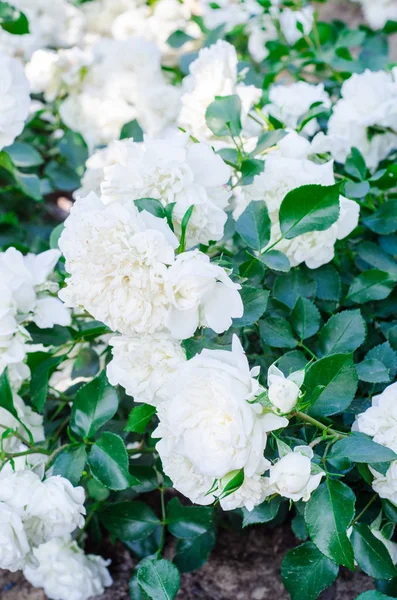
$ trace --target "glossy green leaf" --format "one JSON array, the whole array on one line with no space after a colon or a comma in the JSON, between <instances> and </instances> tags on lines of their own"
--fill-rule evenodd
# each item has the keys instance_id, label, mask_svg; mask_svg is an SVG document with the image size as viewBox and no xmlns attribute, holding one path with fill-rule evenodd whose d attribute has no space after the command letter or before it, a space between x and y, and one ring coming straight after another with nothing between
<instances>
[{"instance_id":1,"label":"glossy green leaf","mask_svg":"<svg viewBox=\"0 0 397 600\"><path fill-rule=\"evenodd\" d=\"M340 481L328 479L312 493L305 509L305 520L311 540L323 554L337 563L354 570L354 558L353 549L346 533L355 514L355 495L349 487Z\"/></svg>"},{"instance_id":2,"label":"glossy green leaf","mask_svg":"<svg viewBox=\"0 0 397 600\"><path fill-rule=\"evenodd\" d=\"M388 463L397 459L397 455L390 449L375 442L367 435L357 432L352 432L349 436L335 443L329 455L330 459L346 458L353 462L364 463Z\"/></svg>"},{"instance_id":3,"label":"glossy green leaf","mask_svg":"<svg viewBox=\"0 0 397 600\"><path fill-rule=\"evenodd\" d=\"M384 544L373 535L368 525L361 523L357 523L354 527L351 537L351 541L353 546L355 559L363 571L372 577L379 579L390 579L397 575L397 571L392 561L389 553Z\"/></svg>"},{"instance_id":4,"label":"glossy green leaf","mask_svg":"<svg viewBox=\"0 0 397 600\"><path fill-rule=\"evenodd\" d=\"M132 409L129 415L127 423L125 429L125 431L140 433L144 433L147 426L156 412L156 407L146 404L140 404Z\"/></svg>"},{"instance_id":5,"label":"glossy green leaf","mask_svg":"<svg viewBox=\"0 0 397 600\"><path fill-rule=\"evenodd\" d=\"M304 596L305 600L316 600L321 592L331 585L335 580L338 574L338 566L318 550L315 545L309 542L305 542L296 548L288 551L282 563L281 571L283 583L290 595L292 600L302 600L302 592L304 589Z\"/></svg>"},{"instance_id":6,"label":"glossy green leaf","mask_svg":"<svg viewBox=\"0 0 397 600\"><path fill-rule=\"evenodd\" d=\"M240 291L240 294L242 298L244 307L244 313L242 317L233 320L233 326L240 327L251 325L260 319L266 310L269 295L269 291L256 287L244 285Z\"/></svg>"},{"instance_id":7,"label":"glossy green leaf","mask_svg":"<svg viewBox=\"0 0 397 600\"><path fill-rule=\"evenodd\" d=\"M72 432L83 439L91 438L105 423L113 417L118 408L118 396L114 387L110 385L107 378L104 370L100 375L79 389L74 399L71 416L70 425Z\"/></svg>"},{"instance_id":8,"label":"glossy green leaf","mask_svg":"<svg viewBox=\"0 0 397 600\"><path fill-rule=\"evenodd\" d=\"M305 298L299 297L296 303L291 314L291 322L292 326L299 338L303 340L312 336L319 331L321 319L319 311L311 301Z\"/></svg>"},{"instance_id":9,"label":"glossy green leaf","mask_svg":"<svg viewBox=\"0 0 397 600\"><path fill-rule=\"evenodd\" d=\"M176 596L178 592L180 584L180 575L176 566L168 560L163 559L145 558L137 567L137 579L140 587L152 600L173 600Z\"/></svg>"},{"instance_id":10,"label":"glossy green leaf","mask_svg":"<svg viewBox=\"0 0 397 600\"><path fill-rule=\"evenodd\" d=\"M271 224L267 208L265 202L259 201L251 201L237 221L236 230L242 238L245 243L251 248L255 250L260 251L265 248L270 239L270 230Z\"/></svg>"},{"instance_id":11,"label":"glossy green leaf","mask_svg":"<svg viewBox=\"0 0 397 600\"><path fill-rule=\"evenodd\" d=\"M341 353L353 352L365 341L366 333L366 326L361 314L360 310L349 310L337 314L331 317L326 324L321 330L318 337L322 355L327 355Z\"/></svg>"},{"instance_id":12,"label":"glossy green leaf","mask_svg":"<svg viewBox=\"0 0 397 600\"><path fill-rule=\"evenodd\" d=\"M375 359L367 359L356 365L356 368L359 380L371 383L384 383L390 381L390 372L388 368L379 360Z\"/></svg>"},{"instance_id":13,"label":"glossy green leaf","mask_svg":"<svg viewBox=\"0 0 397 600\"><path fill-rule=\"evenodd\" d=\"M270 501L266 500L259 505L253 508L253 510L249 511L245 508L242 509L243 519L243 527L246 527L250 525L257 524L266 523L273 520L277 516L279 509L281 501L281 496L277 496Z\"/></svg>"},{"instance_id":14,"label":"glossy green leaf","mask_svg":"<svg viewBox=\"0 0 397 600\"><path fill-rule=\"evenodd\" d=\"M354 279L349 289L346 299L352 302L359 303L365 303L371 301L384 299L390 294L394 286L394 282L391 281L389 273L376 269L373 269L366 271Z\"/></svg>"},{"instance_id":15,"label":"glossy green leaf","mask_svg":"<svg viewBox=\"0 0 397 600\"><path fill-rule=\"evenodd\" d=\"M291 266L288 257L283 253L277 250L271 250L261 255L257 256L257 259L261 262L267 267L275 271L286 272L290 271Z\"/></svg>"},{"instance_id":16,"label":"glossy green leaf","mask_svg":"<svg viewBox=\"0 0 397 600\"><path fill-rule=\"evenodd\" d=\"M310 413L316 416L328 416L342 412L350 405L354 398L357 389L358 379L354 364L353 358L351 354L336 354L331 356L325 357L313 363L308 369L306 373L304 383L306 392L305 400L311 403Z\"/></svg>"},{"instance_id":17,"label":"glossy green leaf","mask_svg":"<svg viewBox=\"0 0 397 600\"><path fill-rule=\"evenodd\" d=\"M100 519L105 528L114 536L123 541L128 541L132 542L147 538L160 525L160 521L150 507L144 503L139 501L127 501L123 502L118 502L106 505L100 512Z\"/></svg>"},{"instance_id":18,"label":"glossy green leaf","mask_svg":"<svg viewBox=\"0 0 397 600\"><path fill-rule=\"evenodd\" d=\"M207 125L212 132L217 136L239 136L242 130L241 121L241 113L242 107L240 98L236 95L229 96L222 96L216 97L214 101L207 107L205 116Z\"/></svg>"},{"instance_id":19,"label":"glossy green leaf","mask_svg":"<svg viewBox=\"0 0 397 600\"><path fill-rule=\"evenodd\" d=\"M336 222L339 216L339 199L340 185L336 184L331 186L323 186L316 184L302 186L293 190L287 194L281 204L279 216L281 232L285 238L290 239L311 231L323 231L329 228L332 224Z\"/></svg>"},{"instance_id":20,"label":"glossy green leaf","mask_svg":"<svg viewBox=\"0 0 397 600\"><path fill-rule=\"evenodd\" d=\"M58 454L53 464L53 475L60 475L70 481L74 487L79 484L84 469L87 458L86 450L84 445L80 445L72 448L67 448Z\"/></svg>"},{"instance_id":21,"label":"glossy green leaf","mask_svg":"<svg viewBox=\"0 0 397 600\"><path fill-rule=\"evenodd\" d=\"M88 462L92 475L101 483L108 488L116 491L125 489L140 482L129 474L129 464L128 455L123 440L118 435L108 432L104 432L97 442L93 445L88 456Z\"/></svg>"},{"instance_id":22,"label":"glossy green leaf","mask_svg":"<svg viewBox=\"0 0 397 600\"><path fill-rule=\"evenodd\" d=\"M376 233L384 235L394 233L397 229L397 200L389 200L384 203L373 213L370 216L363 218L363 223L370 229Z\"/></svg>"},{"instance_id":23,"label":"glossy green leaf","mask_svg":"<svg viewBox=\"0 0 397 600\"><path fill-rule=\"evenodd\" d=\"M178 539L176 547L176 552L174 557L174 561L176 565L181 572L189 572L201 568L207 561L211 552L215 546L216 536L212 530L195 537L183 539L183 538Z\"/></svg>"},{"instance_id":24,"label":"glossy green leaf","mask_svg":"<svg viewBox=\"0 0 397 600\"><path fill-rule=\"evenodd\" d=\"M293 334L290 324L284 318L276 316L269 316L259 322L260 333L261 339L268 345L278 348L295 348L298 343Z\"/></svg>"},{"instance_id":25,"label":"glossy green leaf","mask_svg":"<svg viewBox=\"0 0 397 600\"><path fill-rule=\"evenodd\" d=\"M213 510L211 507L189 506L185 506L181 504L178 498L174 498L167 504L167 525L170 532L174 537L186 539L199 536L211 530L213 525Z\"/></svg>"}]
</instances>

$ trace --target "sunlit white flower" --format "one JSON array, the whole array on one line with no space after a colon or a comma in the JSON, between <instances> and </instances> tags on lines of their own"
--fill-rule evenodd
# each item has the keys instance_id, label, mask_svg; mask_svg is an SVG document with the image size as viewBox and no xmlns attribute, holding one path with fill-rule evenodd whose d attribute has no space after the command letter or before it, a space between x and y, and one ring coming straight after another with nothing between
<instances>
[{"instance_id":1,"label":"sunlit white flower","mask_svg":"<svg viewBox=\"0 0 397 600\"><path fill-rule=\"evenodd\" d=\"M132 202L124 204L115 203L105 206L94 193L84 198L79 198L74 204L59 241L59 246L66 259L66 268L70 275L66 282L68 286L59 293L68 306L81 306L97 319L109 325L114 330L129 336L138 333L152 333L165 327L169 306L167 293L168 265L174 261L174 249L179 243L165 222L144 211L140 214Z\"/></svg>"},{"instance_id":2,"label":"sunlit white flower","mask_svg":"<svg viewBox=\"0 0 397 600\"><path fill-rule=\"evenodd\" d=\"M210 139L214 136L206 124L206 111L209 105L214 101L216 96L239 95L242 105L242 122L244 126L249 111L253 105L260 99L261 91L253 85L248 86L243 83L238 83L237 64L237 54L235 48L230 44L220 39L217 43L200 51L198 57L189 67L189 74L183 81L181 102L182 106L179 118L179 125L199 140Z\"/></svg>"},{"instance_id":3,"label":"sunlit white flower","mask_svg":"<svg viewBox=\"0 0 397 600\"><path fill-rule=\"evenodd\" d=\"M375 3L371 0L351 0L360 4L361 4L365 17L371 27L375 29L382 29L388 21L397 21L397 4L395 0L381 0Z\"/></svg>"},{"instance_id":4,"label":"sunlit white flower","mask_svg":"<svg viewBox=\"0 0 397 600\"><path fill-rule=\"evenodd\" d=\"M250 511L263 502L268 494L268 491L266 481L264 477L258 475L254 475L250 477L244 477L244 482L235 492L220 499L220 504L223 510L233 510L239 508L245 508Z\"/></svg>"},{"instance_id":5,"label":"sunlit white flower","mask_svg":"<svg viewBox=\"0 0 397 600\"><path fill-rule=\"evenodd\" d=\"M277 493L296 502L300 500L306 501L309 500L311 493L318 487L325 472L319 470L312 474L312 466L313 450L308 446L297 446L294 450L286 454L270 467L269 475L266 479L268 486L268 494Z\"/></svg>"},{"instance_id":6,"label":"sunlit white flower","mask_svg":"<svg viewBox=\"0 0 397 600\"><path fill-rule=\"evenodd\" d=\"M306 6L299 10L293 10L289 8L284 8L280 14L279 18L281 29L288 43L292 45L300 39L304 35L308 35L311 31L314 19L314 10L312 6Z\"/></svg>"},{"instance_id":7,"label":"sunlit white flower","mask_svg":"<svg viewBox=\"0 0 397 600\"><path fill-rule=\"evenodd\" d=\"M0 150L6 146L11 145L15 139L22 131L29 112L30 99L29 90L29 85L22 66L16 59L7 56L0 51Z\"/></svg>"},{"instance_id":8,"label":"sunlit white flower","mask_svg":"<svg viewBox=\"0 0 397 600\"><path fill-rule=\"evenodd\" d=\"M316 164L309 160L286 158L277 153L266 160L266 167L264 171L255 177L253 183L244 189L244 193L240 195L234 213L235 218L239 217L250 201L257 201L262 198L266 203L272 225L270 245L281 239L281 232L278 215L281 204L287 193L300 186L311 184L319 184L327 186L334 184L333 163ZM290 240L284 239L277 244L277 248L288 256L292 267L304 262L310 268L316 268L331 261L334 255L334 246L337 240L346 237L357 226L359 214L359 206L356 202L340 196L340 215L338 221L325 231L315 231L306 233Z\"/></svg>"},{"instance_id":9,"label":"sunlit white flower","mask_svg":"<svg viewBox=\"0 0 397 600\"><path fill-rule=\"evenodd\" d=\"M167 319L167 325L172 335L178 339L186 339L193 335L197 327L209 327L219 334L225 331L232 325L232 318L240 318L243 314L243 305L241 297L238 291L241 286L232 282L223 268L210 262L210 258L197 250L180 254L168 271L172 307Z\"/></svg>"},{"instance_id":10,"label":"sunlit white flower","mask_svg":"<svg viewBox=\"0 0 397 600\"><path fill-rule=\"evenodd\" d=\"M24 567L24 576L35 587L43 588L47 597L53 600L87 600L102 594L105 588L112 584L112 579L107 569L111 560L106 560L99 556L85 553L79 546L68 537L54 539L34 549L34 557L39 562L36 568L28 566Z\"/></svg>"},{"instance_id":11,"label":"sunlit white flower","mask_svg":"<svg viewBox=\"0 0 397 600\"><path fill-rule=\"evenodd\" d=\"M301 394L300 389L303 383L304 377L304 371L297 371L285 378L284 373L273 364L268 370L268 397L271 403L276 409L282 413L288 413L294 408Z\"/></svg>"},{"instance_id":12,"label":"sunlit white flower","mask_svg":"<svg viewBox=\"0 0 397 600\"><path fill-rule=\"evenodd\" d=\"M364 412L358 415L354 424L353 429L371 436L375 442L387 447L396 452L397 452L397 383L390 385L379 395L373 396L372 401L372 405Z\"/></svg>"},{"instance_id":13,"label":"sunlit white flower","mask_svg":"<svg viewBox=\"0 0 397 600\"><path fill-rule=\"evenodd\" d=\"M314 103L319 103L327 109L332 105L328 94L324 89L324 84L313 85L303 81L299 81L288 85L273 85L269 92L269 100L270 104L264 106L264 110L285 124L289 128L296 129L299 123L299 119L305 115ZM303 132L308 136L313 136L319 127L317 119L313 119L304 126Z\"/></svg>"},{"instance_id":14,"label":"sunlit white flower","mask_svg":"<svg viewBox=\"0 0 397 600\"><path fill-rule=\"evenodd\" d=\"M151 335L129 337L121 336L111 338L109 343L112 347L112 358L107 367L107 374L109 381L112 385L122 385L130 396L133 396L135 401L156 405L156 393L169 377L173 374L181 362L186 360L185 353L178 341L173 339L167 333L159 332Z\"/></svg>"},{"instance_id":15,"label":"sunlit white flower","mask_svg":"<svg viewBox=\"0 0 397 600\"><path fill-rule=\"evenodd\" d=\"M66 479L60 476L51 476L43 481L35 472L28 471L0 472L0 502L6 503L22 520L29 542L33 545L37 546L53 538L71 533L77 528L81 528L84 524L85 509L84 505L85 495L83 487L75 487Z\"/></svg>"},{"instance_id":16,"label":"sunlit white flower","mask_svg":"<svg viewBox=\"0 0 397 600\"><path fill-rule=\"evenodd\" d=\"M156 198L165 206L175 203L172 213L172 218L176 233L180 236L183 217L192 205L194 208L187 227L186 242L188 248L200 243L206 244L211 240L217 241L222 237L227 216L223 209L227 206L230 193L224 187L230 177L230 169L209 145L189 143L188 135L177 135L168 138L151 140L145 137L145 143L120 143L117 147L118 158L115 157L116 145L112 151L112 164L104 166L104 180L101 186L102 198L105 203L116 201L128 201L144 198Z\"/></svg>"},{"instance_id":17,"label":"sunlit white flower","mask_svg":"<svg viewBox=\"0 0 397 600\"><path fill-rule=\"evenodd\" d=\"M30 551L30 547L26 536L21 518L3 502L0 501L0 568L14 572L23 568L26 562L27 555Z\"/></svg>"},{"instance_id":18,"label":"sunlit white flower","mask_svg":"<svg viewBox=\"0 0 397 600\"><path fill-rule=\"evenodd\" d=\"M367 70L362 74L354 74L344 82L341 88L341 98L335 105L328 124L328 136L323 142L328 141L328 150L338 162L344 162L349 154L352 147L356 147L362 154L369 169L375 169L380 161L385 158L390 151L397 147L397 83L395 70L392 74L382 71L374 72ZM377 134L369 128L377 126L385 130Z\"/></svg>"},{"instance_id":19,"label":"sunlit white flower","mask_svg":"<svg viewBox=\"0 0 397 600\"><path fill-rule=\"evenodd\" d=\"M374 476L374 478L372 482L372 486L375 492L379 494L380 497L388 500L397 506L397 461L392 461L385 475L377 471L371 467L369 467L371 472Z\"/></svg>"},{"instance_id":20,"label":"sunlit white flower","mask_svg":"<svg viewBox=\"0 0 397 600\"><path fill-rule=\"evenodd\" d=\"M162 460L165 472L172 478L175 487L195 502L203 504L210 503L211 499L206 495L215 479L219 480L236 470L244 469L245 477L263 473L268 467L268 461L263 457L268 431L282 427L288 423L287 419L264 412L259 404L246 402L260 393L261 388L250 372L249 365L238 339L234 337L232 352L204 350L189 361L180 364L175 373L157 393L161 401L158 407L160 423L153 436L161 438L156 447Z\"/></svg>"}]
</instances>

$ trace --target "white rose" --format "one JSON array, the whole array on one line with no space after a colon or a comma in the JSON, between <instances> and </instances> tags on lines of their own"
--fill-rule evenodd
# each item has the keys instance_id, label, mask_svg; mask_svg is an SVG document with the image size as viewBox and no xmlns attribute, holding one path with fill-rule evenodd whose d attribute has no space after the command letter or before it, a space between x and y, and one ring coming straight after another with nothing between
<instances>
[{"instance_id":1,"label":"white rose","mask_svg":"<svg viewBox=\"0 0 397 600\"><path fill-rule=\"evenodd\" d=\"M0 51L0 87L1 91L0 100L0 150L6 146L11 145L15 139L23 130L25 121L28 116L30 102L29 85L22 66L18 60L8 57Z\"/></svg>"},{"instance_id":2,"label":"white rose","mask_svg":"<svg viewBox=\"0 0 397 600\"><path fill-rule=\"evenodd\" d=\"M268 494L277 493L296 502L300 500L307 501L310 497L311 493L318 487L325 472L322 471L312 475L311 471L312 467L311 459L313 456L313 452L311 448L307 446L298 446L292 451L288 453L278 460L270 469L268 478L266 478L269 489Z\"/></svg>"},{"instance_id":3,"label":"white rose","mask_svg":"<svg viewBox=\"0 0 397 600\"><path fill-rule=\"evenodd\" d=\"M84 198L78 198L70 213L59 241L59 245L66 259L66 269L71 276L66 280L67 285L59 294L69 307L83 306L90 314L113 329L127 335L150 333L165 328L170 302L167 295L168 265L174 261L174 250L178 245L178 241L165 222L144 211L140 214L133 203L126 204L112 203L106 207L94 193Z\"/></svg>"},{"instance_id":4,"label":"white rose","mask_svg":"<svg viewBox=\"0 0 397 600\"><path fill-rule=\"evenodd\" d=\"M265 478L258 475L254 475L251 477L245 477L243 483L236 491L220 500L220 504L223 510L233 510L239 508L245 508L250 511L263 502L268 494L268 490Z\"/></svg>"},{"instance_id":5,"label":"white rose","mask_svg":"<svg viewBox=\"0 0 397 600\"><path fill-rule=\"evenodd\" d=\"M296 129L300 118L308 112L312 104L320 102L326 108L331 107L331 101L329 95L324 89L324 84L314 85L301 81L287 85L274 85L270 88L269 95L270 104L263 107L263 110L285 123L288 128ZM308 136L312 136L319 129L319 125L316 119L312 119L303 129L303 133Z\"/></svg>"},{"instance_id":6,"label":"white rose","mask_svg":"<svg viewBox=\"0 0 397 600\"><path fill-rule=\"evenodd\" d=\"M288 413L294 408L301 394L300 389L304 379L304 371L298 371L290 375L286 378L279 368L272 364L268 371L268 396L272 405L282 413Z\"/></svg>"},{"instance_id":7,"label":"white rose","mask_svg":"<svg viewBox=\"0 0 397 600\"><path fill-rule=\"evenodd\" d=\"M381 0L375 3L371 0L351 0L357 2L362 6L365 18L373 29L382 29L388 21L397 21L397 5L395 0Z\"/></svg>"},{"instance_id":8,"label":"white rose","mask_svg":"<svg viewBox=\"0 0 397 600\"><path fill-rule=\"evenodd\" d=\"M311 31L314 19L314 10L312 6L307 6L300 10L292 10L288 8L284 8L279 18L282 31L286 38L288 43L292 45L304 35L308 35ZM303 29L303 33L297 28L299 23Z\"/></svg>"},{"instance_id":9,"label":"white rose","mask_svg":"<svg viewBox=\"0 0 397 600\"><path fill-rule=\"evenodd\" d=\"M38 545L56 537L70 533L84 525L85 510L84 505L85 495L83 487L74 488L69 481L60 476L52 476L42 481L40 477L32 471L25 471L5 472L1 471L0 486L0 501L5 502L22 520L29 540L33 545Z\"/></svg>"},{"instance_id":10,"label":"white rose","mask_svg":"<svg viewBox=\"0 0 397 600\"><path fill-rule=\"evenodd\" d=\"M8 428L18 432L19 439L11 434L2 440L3 449L7 452L16 452L15 448L19 446L21 436L28 442L29 438L25 427L29 430L32 435L34 442L43 442L45 438L43 424L43 417L39 414L35 412L23 402L22 398L13 392L13 401L19 420L19 421L9 412L0 406L0 439Z\"/></svg>"},{"instance_id":11,"label":"white rose","mask_svg":"<svg viewBox=\"0 0 397 600\"><path fill-rule=\"evenodd\" d=\"M352 429L373 436L373 440L377 443L387 447L396 452L397 452L397 382L385 388L382 394L372 397L372 406L368 408L365 412L358 415Z\"/></svg>"},{"instance_id":12,"label":"white rose","mask_svg":"<svg viewBox=\"0 0 397 600\"><path fill-rule=\"evenodd\" d=\"M23 568L25 564L30 548L21 519L8 505L0 501L0 569L5 569L14 572Z\"/></svg>"},{"instance_id":13,"label":"white rose","mask_svg":"<svg viewBox=\"0 0 397 600\"><path fill-rule=\"evenodd\" d=\"M24 568L24 576L33 586L43 588L47 597L53 600L86 600L101 595L105 588L112 584L112 579L107 568L111 560L105 560L99 556L90 554L86 555L76 542L72 542L69 537L55 539L34 549L34 556L40 564L35 568L28 566Z\"/></svg>"},{"instance_id":14,"label":"white rose","mask_svg":"<svg viewBox=\"0 0 397 600\"><path fill-rule=\"evenodd\" d=\"M232 318L237 318L243 316L243 304L239 293L240 285L232 282L223 268L211 263L209 257L197 250L196 250L180 254L168 271L169 283L169 290L172 306L167 321L167 325L174 337L178 339L185 339L191 337L199 326L209 327L219 334L225 331L232 325Z\"/></svg>"},{"instance_id":15,"label":"white rose","mask_svg":"<svg viewBox=\"0 0 397 600\"><path fill-rule=\"evenodd\" d=\"M237 62L237 54L235 48L230 44L222 40L218 41L208 48L201 49L196 60L191 63L189 69L189 75L184 78L182 87L181 108L179 116L179 125L199 140L212 139L213 134L207 125L205 116L208 106L214 101L216 96L222 96L238 94L242 103L242 123L245 127L249 110L261 98L261 91L256 87L238 83Z\"/></svg>"},{"instance_id":16,"label":"white rose","mask_svg":"<svg viewBox=\"0 0 397 600\"><path fill-rule=\"evenodd\" d=\"M372 482L372 486L375 492L379 494L380 497L388 500L397 506L397 461L393 461L390 465L385 475L381 474L371 467L369 467L371 472L374 476L374 480Z\"/></svg>"},{"instance_id":17,"label":"white rose","mask_svg":"<svg viewBox=\"0 0 397 600\"><path fill-rule=\"evenodd\" d=\"M119 155L119 160L113 160L111 165L104 167L104 179L101 186L102 199L105 203L136 200L142 198L154 198L160 201L164 207L172 203L176 203L173 209L172 216L176 234L180 236L183 217L190 207L195 206L187 227L186 238L187 248L192 247L200 243L207 244L211 240L216 241L222 238L227 215L223 209L227 206L230 193L224 187L230 177L230 169L208 144L189 143L189 136L185 134L177 134L164 139L145 139L144 143L126 143Z\"/></svg>"},{"instance_id":18,"label":"white rose","mask_svg":"<svg viewBox=\"0 0 397 600\"><path fill-rule=\"evenodd\" d=\"M121 336L111 338L109 343L112 347L112 359L107 366L107 374L109 381L112 385L123 385L128 395L132 396L136 402L141 402L156 405L157 401L156 394L159 389L175 371L182 361L186 360L185 353L179 342L173 339L167 333L159 332L151 335L129 337Z\"/></svg>"},{"instance_id":19,"label":"white rose","mask_svg":"<svg viewBox=\"0 0 397 600\"><path fill-rule=\"evenodd\" d=\"M202 498L211 486L214 478L221 479L231 472L244 468L245 477L263 473L269 464L263 455L266 444L268 431L285 426L288 422L286 418L263 414L261 405L247 402L259 394L261 389L256 379L252 377L247 360L238 339L234 336L232 352L204 350L192 359L180 365L175 373L159 391L158 396L161 400L158 407L160 424L152 436L162 438L157 446L166 473L172 478L171 472L179 471L175 465L182 462L186 471L192 470L197 476L200 486L196 494L190 492L189 497L196 495ZM185 494L186 484L182 482L183 488L178 487L179 479L173 484Z\"/></svg>"}]
</instances>

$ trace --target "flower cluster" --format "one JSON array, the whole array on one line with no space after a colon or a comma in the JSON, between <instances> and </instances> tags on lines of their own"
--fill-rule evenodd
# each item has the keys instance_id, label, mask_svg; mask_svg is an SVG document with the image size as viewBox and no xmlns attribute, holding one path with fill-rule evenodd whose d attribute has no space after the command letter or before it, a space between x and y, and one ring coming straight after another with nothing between
<instances>
[{"instance_id":1,"label":"flower cluster","mask_svg":"<svg viewBox=\"0 0 397 600\"><path fill-rule=\"evenodd\" d=\"M38 255L30 254L24 256L16 249L11 247L4 252L0 253L0 285L1 289L0 312L0 374L8 367L11 380L14 384L15 389L18 390L22 381L29 376L29 370L24 363L29 348L28 343L31 337L26 329L26 325L32 322L42 329L50 328L56 325L68 325L71 321L70 313L56 296L60 285L51 275L60 255L59 250L49 250Z\"/></svg>"}]
</instances>

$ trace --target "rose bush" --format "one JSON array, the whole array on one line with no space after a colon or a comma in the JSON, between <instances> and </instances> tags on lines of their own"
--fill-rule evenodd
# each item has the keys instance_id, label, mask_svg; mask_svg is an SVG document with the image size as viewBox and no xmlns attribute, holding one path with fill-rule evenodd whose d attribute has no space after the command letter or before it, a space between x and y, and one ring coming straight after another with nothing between
<instances>
[{"instance_id":1,"label":"rose bush","mask_svg":"<svg viewBox=\"0 0 397 600\"><path fill-rule=\"evenodd\" d=\"M322 22L318 3L301 0L190 2L173 0L17 0L0 4L0 569L22 570L29 581L53 600L89 600L113 584L107 544L120 540L136 558L130 582L131 600L176 598L182 573L201 568L215 547L216 535L223 527L238 529L269 523L293 528L297 544L284 558L280 576L292 600L314 600L337 579L340 566L373 577L375 590L358 596L364 600L397 598L397 556L394 532L397 514L397 265L397 67L388 53L389 36L397 31L397 3L360 1L367 23L352 29L342 21Z\"/></svg>"}]
</instances>

